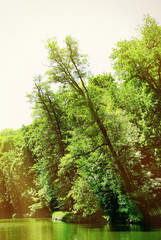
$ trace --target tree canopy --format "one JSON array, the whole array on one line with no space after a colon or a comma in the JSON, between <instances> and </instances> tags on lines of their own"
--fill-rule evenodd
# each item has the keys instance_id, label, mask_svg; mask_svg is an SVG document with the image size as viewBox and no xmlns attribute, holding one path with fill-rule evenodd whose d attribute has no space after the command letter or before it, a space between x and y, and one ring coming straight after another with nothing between
<instances>
[{"instance_id":1,"label":"tree canopy","mask_svg":"<svg viewBox=\"0 0 161 240\"><path fill-rule=\"evenodd\" d=\"M161 28L155 20L147 14L142 25L138 29L138 36L131 39L118 42L111 55L115 72L113 77L111 73L94 76L89 70L86 55L82 54L77 41L70 36L66 37L63 44L59 44L55 38L48 40L46 46L48 50L49 69L44 76L36 76L33 82L33 91L27 96L33 107L33 123L16 131L10 129L0 132L0 179L2 187L0 194L0 209L12 216L14 213L18 215L33 216L49 215L54 211L59 210L72 212L83 219L82 221L92 221L100 219L103 215L107 217L111 223L126 223L132 221L140 221L146 225L155 226L160 222L161 179L160 175L161 139L160 133L161 119L161 37ZM57 92L53 91L55 82L60 84Z\"/></svg>"}]
</instances>

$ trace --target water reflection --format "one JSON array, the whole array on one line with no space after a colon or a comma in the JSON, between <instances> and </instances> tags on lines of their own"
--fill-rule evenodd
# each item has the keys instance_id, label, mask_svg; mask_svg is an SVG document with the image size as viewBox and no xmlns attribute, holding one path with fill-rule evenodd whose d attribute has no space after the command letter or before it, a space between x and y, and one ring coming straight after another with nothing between
<instances>
[{"instance_id":1,"label":"water reflection","mask_svg":"<svg viewBox=\"0 0 161 240\"><path fill-rule=\"evenodd\" d=\"M126 226L118 226L122 228L112 228L108 225L103 226L99 225L68 224L61 222L53 222L48 219L12 219L10 220L0 220L0 240L157 240L161 239L161 229L156 231L148 232L140 231L139 227L133 226L132 227Z\"/></svg>"}]
</instances>

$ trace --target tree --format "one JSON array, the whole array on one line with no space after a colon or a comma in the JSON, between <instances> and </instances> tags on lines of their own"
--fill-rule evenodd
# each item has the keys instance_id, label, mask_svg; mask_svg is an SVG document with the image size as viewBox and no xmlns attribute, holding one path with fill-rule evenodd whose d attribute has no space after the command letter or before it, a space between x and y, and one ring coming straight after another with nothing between
<instances>
[{"instance_id":1,"label":"tree","mask_svg":"<svg viewBox=\"0 0 161 240\"><path fill-rule=\"evenodd\" d=\"M139 36L128 41L121 41L117 43L117 47L113 50L113 54L111 56L114 62L113 66L120 81L120 89L116 98L116 101L119 107L125 110L130 117L130 121L138 128L140 134L136 147L136 151L140 152L140 168L138 164L137 175L138 189L136 188L135 192L138 192L135 197L140 204L140 208L144 215L146 215L147 221L156 225L160 218L160 207L159 200L161 196L160 185L160 143L161 145L160 138L160 125L161 113L160 109L161 105L161 80L160 76L161 66L161 57L160 53L161 47L161 28L154 19L147 15L144 19L144 23L139 28ZM138 191L140 187L143 189L142 192Z\"/></svg>"},{"instance_id":2,"label":"tree","mask_svg":"<svg viewBox=\"0 0 161 240\"><path fill-rule=\"evenodd\" d=\"M11 217L14 213L17 216L22 216L25 214L29 214L29 208L33 203L33 192L36 193L36 188L32 180L34 176L33 172L29 172L33 164L33 160L32 157L24 146L24 140L20 130L15 131L11 129L6 129L0 132L0 161L1 183L1 192L0 197L4 203L3 206L2 213L4 210L4 217L9 216Z\"/></svg>"},{"instance_id":3,"label":"tree","mask_svg":"<svg viewBox=\"0 0 161 240\"><path fill-rule=\"evenodd\" d=\"M58 190L57 182L58 176L58 167L60 160L66 152L66 143L65 139L68 134L67 132L68 128L68 124L66 120L66 114L64 101L62 101L63 96L59 93L54 93L49 83L43 81L41 76L39 76L34 79L34 85L32 93L27 95L31 103L34 104L34 117L35 119L33 123L25 133L26 138L26 142L30 143L29 147L36 159L34 166L38 174L37 177L37 181L36 181L40 188L40 195L46 199L46 204L52 212L53 211L59 208L59 199L60 193Z\"/></svg>"},{"instance_id":4,"label":"tree","mask_svg":"<svg viewBox=\"0 0 161 240\"><path fill-rule=\"evenodd\" d=\"M107 146L108 146L112 154L116 164L123 178L127 184L130 191L131 186L127 175L122 164L121 163L119 158L110 140L106 129L98 114L96 109L94 106L85 83L85 79L87 79L87 72L84 71L85 67L86 60L85 56L84 56L79 53L78 46L77 42L70 37L66 37L65 42L66 44L66 48L62 49L58 47L57 42L49 40L48 43L49 54L49 58L51 65L51 70L47 72L52 77L50 77L52 81L61 83L68 84L73 87L82 98L89 109L92 117L97 124L103 136Z\"/></svg>"},{"instance_id":5,"label":"tree","mask_svg":"<svg viewBox=\"0 0 161 240\"><path fill-rule=\"evenodd\" d=\"M53 198L58 207L64 210L71 210L86 215L96 213L102 206L113 222L119 218L123 221L128 218L135 208L134 204L139 210L145 224L156 224L159 218L160 180L160 158L161 154L160 147L160 113L160 47L160 28L153 19L147 16L144 23L140 28L140 36L129 41L119 42L111 57L114 61L114 66L119 80L115 81L110 74L94 77L89 73L86 56L80 53L77 41L68 36L64 39L65 47L60 47L55 39L49 39L47 45L49 56L50 68L45 77L45 81L39 76L35 78L33 91L29 98L35 105L35 118L33 126L27 130L26 134L29 144L29 148L36 160L34 166L38 173L37 182L41 189L39 196L43 193L48 206ZM60 87L57 93L53 92L53 83L59 83ZM83 202L78 191L79 187L87 201ZM94 206L90 205L95 197Z\"/></svg>"},{"instance_id":6,"label":"tree","mask_svg":"<svg viewBox=\"0 0 161 240\"><path fill-rule=\"evenodd\" d=\"M36 108L35 114L39 114L43 117L47 118L47 119L50 123L50 125L52 129L55 134L55 141L58 143L59 147L59 155L63 156L64 154L65 148L63 140L63 135L61 127L61 120L62 110L59 105L59 101L55 94L51 91L49 85L44 82L42 82L42 80L41 76L39 76L34 79L34 90L32 94L28 95L28 97L33 104L34 101L35 105L35 110Z\"/></svg>"},{"instance_id":7,"label":"tree","mask_svg":"<svg viewBox=\"0 0 161 240\"><path fill-rule=\"evenodd\" d=\"M114 145L115 143L111 141L109 132L110 132L109 125L105 126L105 122L102 118L102 113L101 108L98 104L94 105L95 102L92 91L90 93L90 88L87 87L88 71L85 70L86 57L80 54L78 47L78 43L70 37L66 37L65 41L66 47L64 48L60 48L55 40L49 40L47 45L49 52L49 60L52 68L48 71L50 82L58 82L64 85L71 86L75 92L75 94L86 110L90 115L93 122L100 133L102 137L101 144L106 145L110 151L112 155L112 160L115 167L115 171L119 171L119 172L128 192L134 192L134 187L130 177L125 169L123 163L123 159L120 153L122 152L118 150ZM111 77L108 79L107 77L106 81L111 81Z\"/></svg>"},{"instance_id":8,"label":"tree","mask_svg":"<svg viewBox=\"0 0 161 240\"><path fill-rule=\"evenodd\" d=\"M160 52L161 48L161 44L160 40L161 36L161 26L158 25L155 19L151 18L149 15L145 15L144 22L139 28L139 34L138 38L133 38L129 41L121 41L117 43L117 48L113 49L112 59L115 60L114 64L114 68L116 72L119 77L119 79L129 81L133 80L137 84L145 83L145 85L159 95L160 95L161 91L161 57Z\"/></svg>"}]
</instances>

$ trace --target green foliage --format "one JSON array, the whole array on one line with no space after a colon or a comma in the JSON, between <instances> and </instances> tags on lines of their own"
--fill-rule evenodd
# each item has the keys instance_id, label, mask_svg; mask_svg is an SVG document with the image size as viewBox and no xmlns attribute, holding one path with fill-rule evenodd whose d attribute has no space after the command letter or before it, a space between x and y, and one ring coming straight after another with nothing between
<instances>
[{"instance_id":1,"label":"green foliage","mask_svg":"<svg viewBox=\"0 0 161 240\"><path fill-rule=\"evenodd\" d=\"M161 38L161 28L154 19L153 19L148 15L144 18L144 22L139 28L139 37L133 39L129 41L121 41L117 43L117 48L114 49L111 57L114 61L114 68L116 72L119 77L119 79L128 81L128 80L136 82L134 83L139 86L142 84L146 86L151 89L158 94L160 94L160 80L161 82L160 76L161 54L160 56L161 44L160 40Z\"/></svg>"},{"instance_id":2,"label":"green foliage","mask_svg":"<svg viewBox=\"0 0 161 240\"><path fill-rule=\"evenodd\" d=\"M10 206L10 213L23 214L30 216L45 216L50 212L61 210L62 211L70 212L72 221L77 221L73 217L73 213L84 221L95 219L104 213L112 223L126 222L131 219L138 220L142 219L147 224L157 223L160 219L160 199L161 195L160 186L161 128L161 110L161 55L161 27L148 14L139 28L139 35L131 40L118 42L111 56L116 75L117 82L111 74L92 76L88 71L88 65L86 55L80 53L78 42L68 35L65 39L64 45L59 45L56 39L49 39L47 42L48 56L50 67L45 76L37 76L34 80L33 90L27 97L33 107L33 123L17 131L11 129L3 130L0 134L0 182L2 186L0 193L0 209L6 209ZM60 84L59 90L54 92L54 83Z\"/></svg>"},{"instance_id":3,"label":"green foliage","mask_svg":"<svg viewBox=\"0 0 161 240\"><path fill-rule=\"evenodd\" d=\"M64 44L65 42L65 47L59 47L58 42L54 39L49 39L47 43L48 54L48 58L51 65L51 69L48 72L51 81L63 83L68 83L77 90L81 92L80 83L80 79L86 78L87 73L86 68L87 68L87 64L86 55L80 54L79 51L78 42L73 39L69 36L68 35L65 39Z\"/></svg>"},{"instance_id":4,"label":"green foliage","mask_svg":"<svg viewBox=\"0 0 161 240\"><path fill-rule=\"evenodd\" d=\"M69 195L71 195L75 202L74 206L73 207L74 213L81 214L85 217L91 215L100 211L100 204L97 198L97 195L95 194L86 180L87 179L83 179L83 177L78 177L73 186L72 187L71 192L70 190Z\"/></svg>"},{"instance_id":5,"label":"green foliage","mask_svg":"<svg viewBox=\"0 0 161 240\"><path fill-rule=\"evenodd\" d=\"M21 131L14 131L10 129L4 129L0 134L1 156L0 158L1 180L5 186L2 188L3 192L5 188L5 195L1 196L4 202L13 207L11 214L15 213L21 216L28 213L29 211L28 207L32 204L32 196L31 191L35 187L32 181L33 175L30 171L30 168L32 165L33 160L31 156L28 152L24 147L24 143Z\"/></svg>"},{"instance_id":6,"label":"green foliage","mask_svg":"<svg viewBox=\"0 0 161 240\"><path fill-rule=\"evenodd\" d=\"M155 183L159 187L160 169L160 131L160 125L161 113L160 109L161 105L160 88L161 78L160 80L161 63L160 52L161 28L154 19L153 19L148 15L144 17L144 22L139 29L139 36L129 41L122 41L117 44L117 48L113 50L112 58L114 61L114 68L118 77L122 82L120 82L120 87L117 95L115 99L117 106L124 110L129 117L129 121L137 127L139 133L135 148L138 153L137 165L133 163L133 168L128 170L129 174L131 171L132 178L135 184L134 197L137 201L139 200L140 207L142 214L146 216L147 221L152 223L157 222L159 216L155 216L150 213L154 208L156 212L159 212L159 204L158 200L161 195L161 191L157 188L154 187Z\"/></svg>"}]
</instances>

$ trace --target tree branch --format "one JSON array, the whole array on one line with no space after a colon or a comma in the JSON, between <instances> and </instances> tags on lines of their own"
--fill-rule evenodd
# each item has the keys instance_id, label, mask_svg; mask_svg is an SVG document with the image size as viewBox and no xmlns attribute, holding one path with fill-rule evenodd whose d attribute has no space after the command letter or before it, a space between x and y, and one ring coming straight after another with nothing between
<instances>
[{"instance_id":1,"label":"tree branch","mask_svg":"<svg viewBox=\"0 0 161 240\"><path fill-rule=\"evenodd\" d=\"M103 146L107 146L107 144L105 143L100 145L99 145L90 151L83 154L79 154L74 156L75 157L85 156L93 152L99 148L101 148Z\"/></svg>"}]
</instances>

